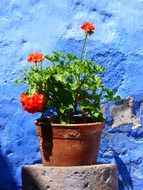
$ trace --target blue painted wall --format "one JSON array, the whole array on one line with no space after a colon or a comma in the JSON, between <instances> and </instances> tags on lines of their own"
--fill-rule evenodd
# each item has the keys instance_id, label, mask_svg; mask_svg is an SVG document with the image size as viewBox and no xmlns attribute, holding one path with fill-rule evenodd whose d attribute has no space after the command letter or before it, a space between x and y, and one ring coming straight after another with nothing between
<instances>
[{"instance_id":1,"label":"blue painted wall","mask_svg":"<svg viewBox=\"0 0 143 190\"><path fill-rule=\"evenodd\" d=\"M134 97L133 110L133 114L142 122L143 79L143 0L105 0L101 1L97 0L42 0L6 0L1 0L0 5L0 104L0 190L21 190L21 166L25 164L31 164L40 162L40 157L35 129L33 122L39 115L30 115L22 110L19 101L19 97L25 88L21 85L17 85L13 84L13 80L18 76L19 69L26 67L26 57L29 52L38 51L45 53L49 53L54 49L61 50L66 52L71 51L77 54L80 52L83 33L78 27L85 21L92 21L96 26L96 30L94 35L92 35L88 42L88 57L92 58L98 63L107 67L107 72L104 81L108 86L113 88L124 98L130 96ZM119 190L124 190L128 189L139 190L143 190L143 130L141 126L133 130L132 124L122 125L116 128L112 128L113 119L110 113L111 104L106 108L107 122L104 131L99 154L99 162L116 162L118 166L119 176Z\"/></svg>"}]
</instances>

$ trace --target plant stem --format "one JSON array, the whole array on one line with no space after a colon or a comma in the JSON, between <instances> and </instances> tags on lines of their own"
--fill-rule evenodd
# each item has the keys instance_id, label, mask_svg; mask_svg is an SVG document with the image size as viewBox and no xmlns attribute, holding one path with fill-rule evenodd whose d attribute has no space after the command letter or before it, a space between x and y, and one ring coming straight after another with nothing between
<instances>
[{"instance_id":1,"label":"plant stem","mask_svg":"<svg viewBox=\"0 0 143 190\"><path fill-rule=\"evenodd\" d=\"M78 99L79 93L81 89L81 88L84 83L86 79L86 77L84 77L80 82L79 80L80 83L77 89L76 90L75 102L74 107L75 112L77 112Z\"/></svg>"},{"instance_id":2,"label":"plant stem","mask_svg":"<svg viewBox=\"0 0 143 190\"><path fill-rule=\"evenodd\" d=\"M78 81L80 84L78 88L77 89L76 96L75 97L74 108L75 114L77 112L78 98L79 92L81 88L82 84L82 82L80 80L80 75L78 75ZM80 58L83 59L83 55L85 60L84 52L85 54L85 48L88 35L88 33L85 33L85 38L83 44L82 50ZM83 60L82 61L83 63Z\"/></svg>"},{"instance_id":3,"label":"plant stem","mask_svg":"<svg viewBox=\"0 0 143 190\"><path fill-rule=\"evenodd\" d=\"M21 71L27 78L28 80L29 78L29 77L25 70L21 70Z\"/></svg>"},{"instance_id":4,"label":"plant stem","mask_svg":"<svg viewBox=\"0 0 143 190\"><path fill-rule=\"evenodd\" d=\"M40 71L42 71L42 61L40 64Z\"/></svg>"},{"instance_id":5,"label":"plant stem","mask_svg":"<svg viewBox=\"0 0 143 190\"><path fill-rule=\"evenodd\" d=\"M81 54L80 58L82 59L85 51L85 47L88 35L86 32L84 41Z\"/></svg>"},{"instance_id":6,"label":"plant stem","mask_svg":"<svg viewBox=\"0 0 143 190\"><path fill-rule=\"evenodd\" d=\"M44 118L44 113L43 111L40 118Z\"/></svg>"},{"instance_id":7,"label":"plant stem","mask_svg":"<svg viewBox=\"0 0 143 190\"><path fill-rule=\"evenodd\" d=\"M37 67L37 62L35 62L35 66Z\"/></svg>"},{"instance_id":8,"label":"plant stem","mask_svg":"<svg viewBox=\"0 0 143 190\"><path fill-rule=\"evenodd\" d=\"M60 106L61 105L57 104L56 109L58 117L59 122L60 124L62 120L61 116L62 117L60 110Z\"/></svg>"}]
</instances>

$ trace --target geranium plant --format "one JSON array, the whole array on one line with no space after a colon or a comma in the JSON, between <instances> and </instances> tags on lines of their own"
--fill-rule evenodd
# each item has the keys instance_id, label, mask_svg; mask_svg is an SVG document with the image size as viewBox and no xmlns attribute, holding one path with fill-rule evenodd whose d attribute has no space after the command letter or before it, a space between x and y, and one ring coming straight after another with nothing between
<instances>
[{"instance_id":1,"label":"geranium plant","mask_svg":"<svg viewBox=\"0 0 143 190\"><path fill-rule=\"evenodd\" d=\"M85 36L81 50L81 55L74 55L71 53L64 53L57 51L53 51L51 55L44 55L38 52L33 53L29 54L27 61L31 64L30 68L21 70L23 77L15 81L26 84L28 88L21 96L21 102L23 109L31 113L42 112L42 116L48 108L53 107L56 111L56 116L51 117L51 121L55 119L60 123L72 123L77 122L72 119L77 115L83 118L82 122L87 122L87 117L90 122L100 121L104 120L102 111L100 107L101 103L101 100L105 99L109 101L117 100L121 97L115 95L115 91L111 90L103 85L101 74L103 72L105 72L105 68L86 58L86 44L88 37L94 33L95 27L92 23L86 22L80 27L84 32Z\"/></svg>"}]
</instances>

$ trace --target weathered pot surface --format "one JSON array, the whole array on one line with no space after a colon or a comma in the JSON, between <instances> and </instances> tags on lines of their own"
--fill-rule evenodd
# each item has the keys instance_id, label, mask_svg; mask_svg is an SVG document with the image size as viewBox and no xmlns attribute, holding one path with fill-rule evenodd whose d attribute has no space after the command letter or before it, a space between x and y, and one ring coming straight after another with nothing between
<instances>
[{"instance_id":1,"label":"weathered pot surface","mask_svg":"<svg viewBox=\"0 0 143 190\"><path fill-rule=\"evenodd\" d=\"M91 165L96 163L97 156L98 152L102 130L104 123L100 122L93 123L73 124L52 124L47 120L49 119L43 118L45 119L40 119L35 122L37 130L37 134L39 138L41 156L43 165L50 166L68 166L87 165Z\"/></svg>"}]
</instances>

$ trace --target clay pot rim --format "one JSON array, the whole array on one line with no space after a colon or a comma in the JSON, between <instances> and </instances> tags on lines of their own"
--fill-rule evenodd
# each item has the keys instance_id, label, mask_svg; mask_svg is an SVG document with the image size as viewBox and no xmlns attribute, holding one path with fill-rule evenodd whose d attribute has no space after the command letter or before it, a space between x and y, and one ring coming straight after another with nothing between
<instances>
[{"instance_id":1,"label":"clay pot rim","mask_svg":"<svg viewBox=\"0 0 143 190\"><path fill-rule=\"evenodd\" d=\"M70 129L79 130L86 131L86 130L90 131L92 129L100 129L104 128L105 124L105 122L98 122L88 123L90 122L84 123L74 123L68 124L52 123L53 122L45 123L45 122L49 120L46 119L37 119L39 120L35 120L35 124L37 127L41 127L42 125L46 126L50 126L54 129L59 129L57 130L64 129Z\"/></svg>"},{"instance_id":2,"label":"clay pot rim","mask_svg":"<svg viewBox=\"0 0 143 190\"><path fill-rule=\"evenodd\" d=\"M37 125L40 125L45 122L45 121L49 122L50 125L54 127L58 126L63 127L69 127L76 126L74 127L79 126L79 127L82 126L91 126L95 125L93 126L100 125L105 125L105 124L104 120L103 122L97 122L99 121L95 122L89 122L83 123L85 122L81 123L83 122L79 123L75 123L65 124L67 123L63 124L57 123L53 122L55 123L51 122L50 124L50 121L48 121L48 118L40 118L38 119L37 119L33 122Z\"/></svg>"},{"instance_id":3,"label":"clay pot rim","mask_svg":"<svg viewBox=\"0 0 143 190\"><path fill-rule=\"evenodd\" d=\"M51 123L51 126L58 126L56 125L63 127L69 127L76 126L74 127L78 126L80 127L81 126L91 126L95 125L93 126L98 125L104 125L104 122L96 122L92 123L83 123L69 124L63 124L55 123Z\"/></svg>"}]
</instances>

